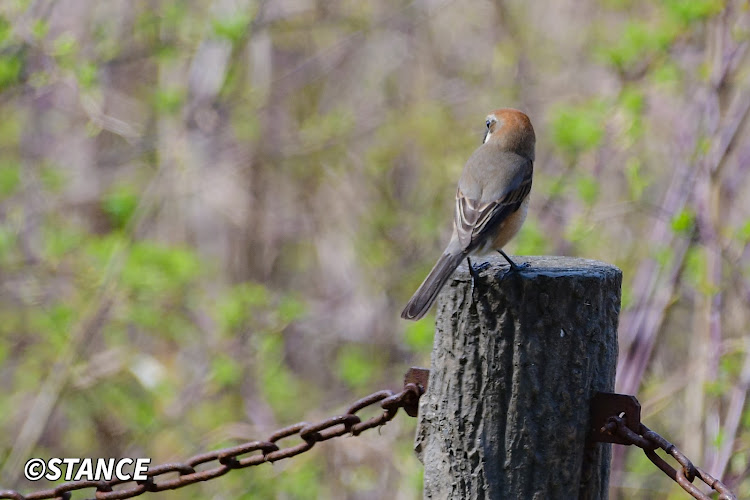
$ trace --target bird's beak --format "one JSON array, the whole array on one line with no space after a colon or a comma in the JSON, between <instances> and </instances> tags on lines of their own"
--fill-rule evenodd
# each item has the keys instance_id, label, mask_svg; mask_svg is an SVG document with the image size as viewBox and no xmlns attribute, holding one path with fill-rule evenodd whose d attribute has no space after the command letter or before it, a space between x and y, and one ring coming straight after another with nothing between
<instances>
[{"instance_id":1,"label":"bird's beak","mask_svg":"<svg viewBox=\"0 0 750 500\"><path fill-rule=\"evenodd\" d=\"M486 143L488 140L490 135L490 131L488 128L485 132L483 139L482 144Z\"/></svg>"}]
</instances>

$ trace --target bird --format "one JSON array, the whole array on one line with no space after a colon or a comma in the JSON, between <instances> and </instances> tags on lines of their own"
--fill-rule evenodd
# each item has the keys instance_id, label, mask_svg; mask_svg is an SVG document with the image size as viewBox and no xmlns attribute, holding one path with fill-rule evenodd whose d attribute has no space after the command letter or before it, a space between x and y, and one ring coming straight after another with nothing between
<instances>
[{"instance_id":1,"label":"bird","mask_svg":"<svg viewBox=\"0 0 750 500\"><path fill-rule=\"evenodd\" d=\"M529 117L521 111L510 108L502 108L487 114L484 140L466 162L459 180L456 195L452 235L449 243L428 275L406 305L401 314L402 319L419 320L426 314L445 283L465 257L473 280L477 273L471 262L471 256L480 255L496 250L506 259L510 266L509 272L519 272L529 264L516 265L502 249L519 231L527 215L535 155L535 133Z\"/></svg>"}]
</instances>

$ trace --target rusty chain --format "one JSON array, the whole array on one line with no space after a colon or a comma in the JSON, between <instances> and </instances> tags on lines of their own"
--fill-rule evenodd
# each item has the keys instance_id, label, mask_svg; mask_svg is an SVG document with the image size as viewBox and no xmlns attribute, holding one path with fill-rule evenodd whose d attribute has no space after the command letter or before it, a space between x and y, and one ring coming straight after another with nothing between
<instances>
[{"instance_id":1,"label":"rusty chain","mask_svg":"<svg viewBox=\"0 0 750 500\"><path fill-rule=\"evenodd\" d=\"M692 483L697 478L718 493L718 500L738 500L733 492L723 483L692 463L676 446L640 422L640 405L634 396L610 393L597 393L592 401L591 409L592 431L592 439L596 441L636 446L642 449L649 460L694 498L701 500L712 500L711 496L707 495ZM682 467L676 470L656 453L657 448L662 450L673 457Z\"/></svg>"},{"instance_id":2,"label":"rusty chain","mask_svg":"<svg viewBox=\"0 0 750 500\"><path fill-rule=\"evenodd\" d=\"M737 500L735 495L719 480L713 477L701 468L696 466L674 445L657 433L640 422L638 432L634 432L626 424L625 419L619 416L611 416L605 427L607 432L617 435L632 444L638 446L655 465L693 497L700 500L709 500L713 498L705 493L692 483L696 477L719 494L718 500ZM662 450L673 457L682 467L676 470L656 453L657 448Z\"/></svg>"},{"instance_id":3,"label":"rusty chain","mask_svg":"<svg viewBox=\"0 0 750 500\"><path fill-rule=\"evenodd\" d=\"M356 436L366 430L383 425L394 418L399 408L403 408L408 415L416 418L419 399L426 389L428 370L413 368L406 373L403 391L397 393L387 390L378 391L355 402L342 415L334 416L313 424L302 422L280 429L269 436L266 441L253 441L230 447L196 455L183 462L169 463L149 468L145 481L124 481L116 479L109 481L74 481L61 484L56 487L24 495L14 490L0 490L0 499L27 500L41 500L48 499L71 500L73 491L95 488L95 498L99 500L129 499L145 493L176 489L195 483L217 478L235 469L240 469L265 463L271 463L300 454L309 450L317 443L347 434ZM383 412L364 421L356 413L378 403ZM277 442L296 435L301 439L301 443L281 448ZM213 468L197 471L196 467L212 462L219 462ZM115 490L113 487L132 482L136 484L128 488ZM157 478L175 473L177 477L159 480ZM247 456L253 452L261 452Z\"/></svg>"},{"instance_id":4,"label":"rusty chain","mask_svg":"<svg viewBox=\"0 0 750 500\"><path fill-rule=\"evenodd\" d=\"M56 487L24 495L14 490L0 490L0 499L25 500L71 500L73 491L94 488L96 500L108 500L133 498L147 492L156 492L175 489L222 476L232 470L273 462L298 455L309 450L317 443L347 434L355 436L366 430L383 425L394 418L400 407L410 416L417 417L418 401L427 388L429 369L411 368L406 374L403 391L397 393L387 390L378 391L355 402L341 415L334 416L313 424L302 422L277 430L264 441L251 441L235 446L196 455L183 462L168 463L149 468L145 481L124 481L117 479L109 481L70 481ZM592 441L638 446L655 465L693 497L700 500L712 499L692 483L696 477L719 494L718 500L737 500L736 496L722 482L695 465L669 441L640 422L640 405L634 396L610 393L597 393L591 403ZM364 421L355 414L378 403L383 412ZM672 456L682 466L676 470L656 453L657 448ZM303 441L293 446L279 447L277 442L296 435ZM211 462L219 462L215 467L199 471L195 468ZM112 489L131 482L136 484L126 489ZM160 477L175 473L178 477L156 480Z\"/></svg>"}]
</instances>

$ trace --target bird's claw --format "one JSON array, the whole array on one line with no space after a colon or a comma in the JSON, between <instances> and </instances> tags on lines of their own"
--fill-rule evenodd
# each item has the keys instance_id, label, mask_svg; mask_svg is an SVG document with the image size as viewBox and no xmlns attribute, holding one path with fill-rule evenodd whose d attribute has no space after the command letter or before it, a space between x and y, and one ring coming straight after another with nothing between
<instances>
[{"instance_id":1,"label":"bird's claw","mask_svg":"<svg viewBox=\"0 0 750 500\"><path fill-rule=\"evenodd\" d=\"M512 263L509 266L508 270L503 273L499 276L499 280L502 281L507 277L519 273L524 270L530 267L530 264L526 262L519 264Z\"/></svg>"},{"instance_id":2,"label":"bird's claw","mask_svg":"<svg viewBox=\"0 0 750 500\"><path fill-rule=\"evenodd\" d=\"M473 280L479 279L479 273L489 268L491 263L487 262L484 262L480 264L476 265L472 264L471 260L467 256L467 261L469 272Z\"/></svg>"},{"instance_id":3,"label":"bird's claw","mask_svg":"<svg viewBox=\"0 0 750 500\"><path fill-rule=\"evenodd\" d=\"M530 267L530 263L526 262L519 264L510 267L510 271L513 272L519 272Z\"/></svg>"},{"instance_id":4,"label":"bird's claw","mask_svg":"<svg viewBox=\"0 0 750 500\"><path fill-rule=\"evenodd\" d=\"M531 266L529 263L523 263L519 265L515 264L505 252L501 249L497 250L504 258L508 263L510 267L509 271L506 272L504 276L508 274L515 273L519 272Z\"/></svg>"},{"instance_id":5,"label":"bird's claw","mask_svg":"<svg viewBox=\"0 0 750 500\"><path fill-rule=\"evenodd\" d=\"M480 263L482 264L473 265L473 269L474 273L478 275L479 272L484 271L491 267L490 263L485 261L486 262Z\"/></svg>"}]
</instances>

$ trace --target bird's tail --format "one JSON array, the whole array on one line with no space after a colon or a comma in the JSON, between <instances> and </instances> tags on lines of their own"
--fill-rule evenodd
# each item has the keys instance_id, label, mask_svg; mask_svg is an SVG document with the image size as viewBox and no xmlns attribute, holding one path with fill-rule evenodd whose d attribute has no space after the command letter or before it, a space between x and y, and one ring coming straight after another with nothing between
<instances>
[{"instance_id":1,"label":"bird's tail","mask_svg":"<svg viewBox=\"0 0 750 500\"><path fill-rule=\"evenodd\" d=\"M461 261L467 255L463 251L453 248L453 245L449 245L439 259L423 282L408 302L400 316L405 319L418 320L425 315L435 300L446 281L450 277Z\"/></svg>"}]
</instances>

